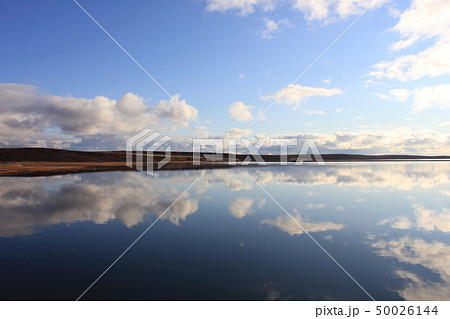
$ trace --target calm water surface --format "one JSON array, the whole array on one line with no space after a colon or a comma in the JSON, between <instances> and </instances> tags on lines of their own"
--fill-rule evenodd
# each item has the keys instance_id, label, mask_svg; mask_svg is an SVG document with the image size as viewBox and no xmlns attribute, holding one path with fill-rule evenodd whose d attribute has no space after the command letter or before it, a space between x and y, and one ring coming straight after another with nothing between
<instances>
[{"instance_id":1,"label":"calm water surface","mask_svg":"<svg viewBox=\"0 0 450 319\"><path fill-rule=\"evenodd\" d=\"M450 300L450 162L396 162L392 163L342 163L320 166L257 167L209 170L158 172L154 177L135 172L114 172L28 178L0 178L0 299L75 300L195 179L200 179L82 299L89 300L369 300L367 294L352 281L252 179L256 180L377 300Z\"/></svg>"}]
</instances>

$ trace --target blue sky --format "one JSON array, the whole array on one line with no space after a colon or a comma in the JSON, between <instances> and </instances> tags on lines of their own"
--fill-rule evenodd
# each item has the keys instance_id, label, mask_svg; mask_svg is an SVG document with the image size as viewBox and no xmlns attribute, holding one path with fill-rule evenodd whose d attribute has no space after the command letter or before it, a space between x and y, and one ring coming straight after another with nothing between
<instances>
[{"instance_id":1,"label":"blue sky","mask_svg":"<svg viewBox=\"0 0 450 319\"><path fill-rule=\"evenodd\" d=\"M19 0L0 3L0 66L0 124L1 146L41 146L90 149L123 149L126 138L146 127L179 137L180 144L187 136L233 137L313 137L322 151L335 152L440 154L450 153L450 65L446 57L450 50L449 22L450 4L445 0L393 1L379 0L284 96L253 125L254 120L273 102L277 92L283 92L372 2L367 0L275 0L109 1L78 0L80 4L198 121L199 127L108 37L72 0L44 1Z\"/></svg>"}]
</instances>

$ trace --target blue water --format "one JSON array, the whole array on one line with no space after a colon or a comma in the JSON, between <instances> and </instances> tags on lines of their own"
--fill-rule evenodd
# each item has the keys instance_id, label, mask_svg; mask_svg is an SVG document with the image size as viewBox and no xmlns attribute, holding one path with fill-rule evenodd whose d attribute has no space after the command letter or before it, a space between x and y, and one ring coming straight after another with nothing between
<instances>
[{"instance_id":1,"label":"blue water","mask_svg":"<svg viewBox=\"0 0 450 319\"><path fill-rule=\"evenodd\" d=\"M450 162L390 162L386 163L329 163L325 166L306 165L282 167L276 166L184 171L161 171L152 176L134 172L114 172L26 178L0 178L0 300L75 300L140 235L159 217L151 229L83 296L81 300L370 300L370 295L377 300L450 300ZM197 182L165 214L161 215L198 177ZM357 284L316 244L321 245L361 286ZM269 193L284 209L280 208L265 192ZM302 230L309 232L317 243Z\"/></svg>"}]
</instances>

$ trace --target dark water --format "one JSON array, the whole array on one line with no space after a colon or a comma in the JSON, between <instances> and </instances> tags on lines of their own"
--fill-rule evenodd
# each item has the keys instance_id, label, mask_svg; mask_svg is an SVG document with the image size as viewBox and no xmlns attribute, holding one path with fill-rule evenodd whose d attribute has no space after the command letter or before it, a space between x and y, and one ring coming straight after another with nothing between
<instances>
[{"instance_id":1,"label":"dark water","mask_svg":"<svg viewBox=\"0 0 450 319\"><path fill-rule=\"evenodd\" d=\"M366 300L370 297L334 262L313 241L252 179L256 180L376 300L450 300L450 162L399 163L348 163L295 167L256 167L213 170L158 172L154 177L135 172L101 173L32 178L0 178L0 299L75 300L195 179L200 179L84 296L83 300Z\"/></svg>"}]
</instances>

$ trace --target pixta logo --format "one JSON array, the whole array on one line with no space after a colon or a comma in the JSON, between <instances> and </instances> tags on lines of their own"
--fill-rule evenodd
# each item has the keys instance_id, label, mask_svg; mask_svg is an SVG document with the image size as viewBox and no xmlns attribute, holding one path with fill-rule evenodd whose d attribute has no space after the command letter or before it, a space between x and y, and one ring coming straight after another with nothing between
<instances>
[{"instance_id":1,"label":"pixta logo","mask_svg":"<svg viewBox=\"0 0 450 319\"><path fill-rule=\"evenodd\" d=\"M153 175L154 165L154 152L160 150L164 145L170 141L172 137L166 135L162 135L162 133L145 128L126 141L126 165L139 171L144 172L150 175ZM157 168L160 169L170 161L171 157L170 145L165 148L165 153L164 158L157 163ZM133 157L135 157L135 161L133 161Z\"/></svg>"}]
</instances>

